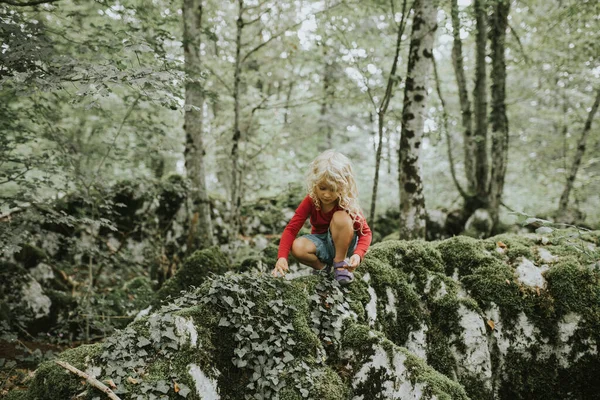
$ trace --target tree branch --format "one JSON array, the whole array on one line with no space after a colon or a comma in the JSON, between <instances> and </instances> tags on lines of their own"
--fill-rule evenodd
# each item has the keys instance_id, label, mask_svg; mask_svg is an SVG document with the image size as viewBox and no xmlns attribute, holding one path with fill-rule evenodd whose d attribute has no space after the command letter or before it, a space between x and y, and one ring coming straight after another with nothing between
<instances>
[{"instance_id":1,"label":"tree branch","mask_svg":"<svg viewBox=\"0 0 600 400\"><path fill-rule=\"evenodd\" d=\"M21 2L12 0L0 0L0 4L6 4L16 6L33 6L43 4L48 4L56 2L60 1L58 0L34 0L25 2Z\"/></svg>"},{"instance_id":2,"label":"tree branch","mask_svg":"<svg viewBox=\"0 0 600 400\"><path fill-rule=\"evenodd\" d=\"M55 363L71 372L84 379L91 385L106 394L112 400L121 400L111 389L95 378L76 368L64 361L56 360Z\"/></svg>"},{"instance_id":3,"label":"tree branch","mask_svg":"<svg viewBox=\"0 0 600 400\"><path fill-rule=\"evenodd\" d=\"M110 153L122 131L124 125L134 108L137 104L141 97L140 94L131 105L127 111L119 127L117 132L114 137L111 145L104 156L99 165L96 172L96 176L98 175L103 165Z\"/></svg>"},{"instance_id":4,"label":"tree branch","mask_svg":"<svg viewBox=\"0 0 600 400\"><path fill-rule=\"evenodd\" d=\"M519 47L524 60L526 64L530 64L530 60L525 51L519 36L516 31L509 22L508 26Z\"/></svg>"},{"instance_id":5,"label":"tree branch","mask_svg":"<svg viewBox=\"0 0 600 400\"><path fill-rule=\"evenodd\" d=\"M308 17L295 24L284 29L270 37L269 39L259 45L248 51L245 55L241 60L241 63L244 63L247 58L254 53L266 45L273 40L281 36L286 32L300 25L308 19ZM344 2L340 2L330 7L325 9L314 13L315 14L309 14L314 16L330 11L336 7L342 4Z\"/></svg>"}]
</instances>

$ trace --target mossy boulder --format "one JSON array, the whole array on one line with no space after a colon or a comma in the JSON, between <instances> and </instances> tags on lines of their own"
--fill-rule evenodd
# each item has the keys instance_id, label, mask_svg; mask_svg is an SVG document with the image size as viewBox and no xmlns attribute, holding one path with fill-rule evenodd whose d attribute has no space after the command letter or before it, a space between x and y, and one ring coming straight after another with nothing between
<instances>
[{"instance_id":1,"label":"mossy boulder","mask_svg":"<svg viewBox=\"0 0 600 400\"><path fill-rule=\"evenodd\" d=\"M181 291L187 290L193 286L198 287L212 274L222 274L231 268L224 254L220 251L218 247L212 247L210 248L196 251L184 261L180 268L176 272L173 277L166 281L156 294L156 300L161 301L169 297L178 297Z\"/></svg>"},{"instance_id":2,"label":"mossy boulder","mask_svg":"<svg viewBox=\"0 0 600 400\"><path fill-rule=\"evenodd\" d=\"M173 295L172 300L94 347L72 350L61 355L101 380L112 379L122 399L157 398L175 399L183 395L190 399L474 399L597 399L600 388L594 375L600 366L597 345L600 339L600 293L598 235L594 233L570 243L568 233L548 235L505 235L482 240L462 236L438 242L386 241L373 246L356 272L354 284L342 288L328 276L305 276L288 280L272 278L269 274L252 272L205 276L198 288ZM100 395L52 363L40 367L29 390L30 398L47 399L69 398L86 391L89 398ZM58 377L61 397L56 397L49 388ZM196 259L212 258L206 254ZM579 246L588 249L582 254Z\"/></svg>"},{"instance_id":3,"label":"mossy boulder","mask_svg":"<svg viewBox=\"0 0 600 400\"><path fill-rule=\"evenodd\" d=\"M356 322L350 308L348 292L326 277L305 277L290 281L274 279L268 275L229 274L209 279L199 288L185 294L151 314L133 323L101 344L69 350L61 354L60 358L101 380L111 379L116 386L115 391L122 399L155 398L176 399L183 395L188 399L316 399L333 400L351 398L403 399L407 393L422 398L446 398L467 399L466 394L459 384L428 367L424 361L386 339L384 335ZM27 394L33 399L58 399L71 398L86 391L88 399L101 394L51 361L39 367Z\"/></svg>"},{"instance_id":4,"label":"mossy boulder","mask_svg":"<svg viewBox=\"0 0 600 400\"><path fill-rule=\"evenodd\" d=\"M367 289L358 284L360 291L369 293L365 310L377 315L368 317L372 327L383 331L389 339L419 355L437 370L461 383L471 398L483 399L542 398L558 399L569 398L592 398L575 375L582 373L586 376L598 366L597 350L600 308L599 252L596 232L552 231L545 234L519 235L502 235L483 240L462 236L430 243L387 241L373 246L361 268L369 279ZM395 289L403 287L397 283L404 280L405 297L418 298L418 308L413 303L397 304L393 313L392 295L381 295L390 285L378 283L370 257L388 264L390 268L402 271L396 278ZM408 325L395 322L401 314L398 309L413 316L409 334L392 336L389 327ZM537 384L540 395L535 395ZM418 255L408 258L411 253Z\"/></svg>"},{"instance_id":5,"label":"mossy boulder","mask_svg":"<svg viewBox=\"0 0 600 400\"><path fill-rule=\"evenodd\" d=\"M32 328L41 321L48 318L51 310L52 302L47 292L37 280L24 268L16 264L8 262L0 262L0 316L2 320L6 321L9 327L19 327L27 329Z\"/></svg>"}]
</instances>

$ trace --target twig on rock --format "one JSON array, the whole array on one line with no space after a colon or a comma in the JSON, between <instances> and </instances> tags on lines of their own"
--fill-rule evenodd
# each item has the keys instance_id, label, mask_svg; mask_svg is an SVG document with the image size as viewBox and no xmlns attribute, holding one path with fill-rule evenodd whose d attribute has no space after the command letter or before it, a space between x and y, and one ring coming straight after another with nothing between
<instances>
[{"instance_id":1,"label":"twig on rock","mask_svg":"<svg viewBox=\"0 0 600 400\"><path fill-rule=\"evenodd\" d=\"M67 362L57 360L54 362L62 367L84 379L91 385L96 388L108 395L109 398L113 400L121 400L112 390L101 382L91 376L80 370L74 367Z\"/></svg>"}]
</instances>

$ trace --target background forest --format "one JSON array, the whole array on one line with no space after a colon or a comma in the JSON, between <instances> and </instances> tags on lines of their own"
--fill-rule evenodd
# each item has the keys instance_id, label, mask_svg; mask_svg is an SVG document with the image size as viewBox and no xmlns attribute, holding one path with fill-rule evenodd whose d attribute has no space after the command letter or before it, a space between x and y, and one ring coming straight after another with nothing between
<instances>
[{"instance_id":1,"label":"background forest","mask_svg":"<svg viewBox=\"0 0 600 400\"><path fill-rule=\"evenodd\" d=\"M53 315L51 323L34 327L27 318L7 322L15 313L6 288L0 332L5 340L47 334L54 343L95 340L122 325L121 316L146 304L143 289L136 304L108 292L136 275L149 278L148 291L158 289L193 251L218 244L234 264L245 269L247 256L266 264L274 261L262 251L276 245L277 237L303 194L302 182L307 164L322 151L331 147L347 155L354 163L363 209L378 239L394 232L402 238L442 238L461 233L476 210L486 210L478 238L513 229L521 217L538 217L537 222L600 229L600 132L597 112L600 101L600 5L594 0L422 0L317 1L221 0L0 0L0 242L3 263L2 280L13 279L13 261L30 268L44 260L57 277L56 286L74 296L61 306L73 312Z\"/></svg>"}]
</instances>

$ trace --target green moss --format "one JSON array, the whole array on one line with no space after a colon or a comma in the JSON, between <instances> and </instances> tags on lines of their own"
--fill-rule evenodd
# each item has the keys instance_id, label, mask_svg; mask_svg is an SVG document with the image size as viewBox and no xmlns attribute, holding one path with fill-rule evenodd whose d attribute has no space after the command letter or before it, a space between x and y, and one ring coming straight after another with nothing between
<instances>
[{"instance_id":1,"label":"green moss","mask_svg":"<svg viewBox=\"0 0 600 400\"><path fill-rule=\"evenodd\" d=\"M423 241L387 241L373 245L365 258L374 258L390 265L406 274L409 282L417 286L418 291L422 291L427 283L428 277L428 271L435 272L443 272L444 270L441 254L437 250L431 243Z\"/></svg>"},{"instance_id":2,"label":"green moss","mask_svg":"<svg viewBox=\"0 0 600 400\"><path fill-rule=\"evenodd\" d=\"M470 274L463 277L461 281L475 301L479 304L482 309L488 309L493 302L500 307L502 317L511 320L515 318L519 312L524 310L523 293L518 285L512 282L514 275L513 269L507 265L496 260L489 265L478 268Z\"/></svg>"},{"instance_id":3,"label":"green moss","mask_svg":"<svg viewBox=\"0 0 600 400\"><path fill-rule=\"evenodd\" d=\"M436 247L441 255L445 269L445 275L452 276L456 269L460 275L467 275L471 273L476 269L484 265L497 263L496 258L487 253L482 241L466 236L458 236L439 242Z\"/></svg>"},{"instance_id":4,"label":"green moss","mask_svg":"<svg viewBox=\"0 0 600 400\"><path fill-rule=\"evenodd\" d=\"M536 241L533 239L522 235L510 234L502 234L486 239L484 242L485 249L494 254L498 254L496 250L500 241L505 247L505 254L511 262L515 262L520 257L524 257L529 259L533 259L534 255L532 248L536 245Z\"/></svg>"},{"instance_id":5,"label":"green moss","mask_svg":"<svg viewBox=\"0 0 600 400\"><path fill-rule=\"evenodd\" d=\"M368 356L372 355L372 350L373 344L377 343L380 340L375 336L370 334L371 331L369 327L365 325L353 323L349 323L343 333L342 340L342 348L350 348L364 355Z\"/></svg>"},{"instance_id":6,"label":"green moss","mask_svg":"<svg viewBox=\"0 0 600 400\"><path fill-rule=\"evenodd\" d=\"M228 262L224 254L216 247L197 251L187 258L179 269L172 278L170 278L156 294L157 301L163 300L170 296L176 297L183 291L188 289L193 286L199 287L211 274L224 274L228 269Z\"/></svg>"},{"instance_id":7,"label":"green moss","mask_svg":"<svg viewBox=\"0 0 600 400\"><path fill-rule=\"evenodd\" d=\"M411 381L419 380L426 383L427 385L424 391L424 396L435 396L441 400L470 400L463 387L458 383L452 380L446 376L439 373L429 366L419 358L403 349L399 349L406 355L405 365L411 375Z\"/></svg>"},{"instance_id":8,"label":"green moss","mask_svg":"<svg viewBox=\"0 0 600 400\"><path fill-rule=\"evenodd\" d=\"M6 394L7 395L2 398L5 400L30 400L30 399L28 391L24 390L14 390L10 392Z\"/></svg>"},{"instance_id":9,"label":"green moss","mask_svg":"<svg viewBox=\"0 0 600 400\"><path fill-rule=\"evenodd\" d=\"M450 348L449 338L445 331L433 325L427 332L427 345L428 349L427 354L427 363L437 371L449 377L456 377L456 362Z\"/></svg>"},{"instance_id":10,"label":"green moss","mask_svg":"<svg viewBox=\"0 0 600 400\"><path fill-rule=\"evenodd\" d=\"M598 378L598 371L600 371L600 359L597 354L586 354L572 363L568 369L560 369L558 373L558 378L555 385L556 392L564 399L570 398L577 399L598 399L600 392L600 381Z\"/></svg>"},{"instance_id":11,"label":"green moss","mask_svg":"<svg viewBox=\"0 0 600 400\"><path fill-rule=\"evenodd\" d=\"M545 246L552 255L559 257L567 257L576 258L578 262L584 265L595 264L600 258L600 248L591 249L588 247L589 243L578 239L562 239L564 240L556 241L552 244Z\"/></svg>"},{"instance_id":12,"label":"green moss","mask_svg":"<svg viewBox=\"0 0 600 400\"><path fill-rule=\"evenodd\" d=\"M368 284L363 281L361 275L359 280L353 284L350 294L354 303L359 303L364 306L370 301L371 297L367 290L369 285L373 287L378 298L377 307L377 326L391 341L400 345L404 344L408 339L410 332L418 328L423 315L420 299L420 290L415 290L414 286L408 283L406 274L400 270L393 268L388 264L380 261L375 256L368 256L360 266L360 270L363 275L369 272L370 280ZM386 310L389 290L391 290L395 300L396 315Z\"/></svg>"},{"instance_id":13,"label":"green moss","mask_svg":"<svg viewBox=\"0 0 600 400\"><path fill-rule=\"evenodd\" d=\"M557 384L558 378L558 372L557 368L558 362L555 356L553 355L546 359L530 358L510 349L505 358L505 379L503 379L499 390L500 399L507 399L524 400L531 399L562 400L566 398L572 398L566 395Z\"/></svg>"},{"instance_id":14,"label":"green moss","mask_svg":"<svg viewBox=\"0 0 600 400\"><path fill-rule=\"evenodd\" d=\"M315 383L314 390L311 394L311 398L326 400L339 400L346 399L348 395L348 390L341 378L337 373L330 368L326 367L321 374L318 374Z\"/></svg>"},{"instance_id":15,"label":"green moss","mask_svg":"<svg viewBox=\"0 0 600 400\"><path fill-rule=\"evenodd\" d=\"M28 394L29 398L39 400L61 400L71 398L85 390L85 386L81 384L81 378L61 367L51 360L42 364L37 370L34 378L28 390ZM102 347L99 343L92 345L83 345L73 349L68 350L60 354L58 359L67 362L73 366L83 371L97 359L101 352Z\"/></svg>"},{"instance_id":16,"label":"green moss","mask_svg":"<svg viewBox=\"0 0 600 400\"><path fill-rule=\"evenodd\" d=\"M344 334L343 348L352 351L353 357L350 361L352 369L355 374L375 353L375 347L378 346L384 349L388 355L391 366L395 354L401 355L404 359L404 365L408 372L399 377L395 375L395 371L382 368L371 368L367 373L367 378L356 387L352 394L356 396L362 395L370 399L383 399L384 387L387 387L386 381L398 382L408 380L413 384L419 383L424 385L424 395L430 398L435 395L438 399L468 400L468 398L463 388L457 383L436 371L419 358L406 350L395 345L376 332L363 325L349 324ZM348 385L352 386L354 382L350 381ZM352 375L346 378L352 380Z\"/></svg>"},{"instance_id":17,"label":"green moss","mask_svg":"<svg viewBox=\"0 0 600 400\"><path fill-rule=\"evenodd\" d=\"M478 305L469 299L459 299L452 289L448 294L430 300L428 308L430 313L429 322L429 329L427 333L427 343L428 347L427 358L428 364L436 370L451 378L456 378L456 361L451 350L452 347L456 348L459 352L466 353L467 350L462 339L462 335L463 329L460 323L459 309L461 305L471 310L479 311Z\"/></svg>"},{"instance_id":18,"label":"green moss","mask_svg":"<svg viewBox=\"0 0 600 400\"><path fill-rule=\"evenodd\" d=\"M564 316L569 312L573 312L586 315L591 307L597 310L600 303L600 275L595 271L590 270L580 265L574 257L570 258L564 258L555 264L546 274L548 290L554 300L554 308L558 317Z\"/></svg>"}]
</instances>

